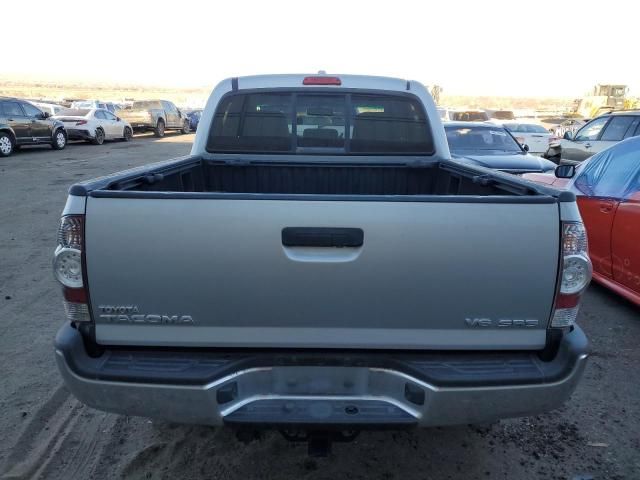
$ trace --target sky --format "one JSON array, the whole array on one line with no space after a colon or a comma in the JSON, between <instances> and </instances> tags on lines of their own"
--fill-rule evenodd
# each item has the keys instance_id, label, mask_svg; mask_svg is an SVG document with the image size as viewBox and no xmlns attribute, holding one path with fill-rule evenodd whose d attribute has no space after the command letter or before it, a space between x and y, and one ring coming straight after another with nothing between
<instances>
[{"instance_id":1,"label":"sky","mask_svg":"<svg viewBox=\"0 0 640 480\"><path fill-rule=\"evenodd\" d=\"M394 76L442 86L446 95L459 95L580 97L597 83L620 83L630 85L632 94L640 95L640 66L633 56L640 38L634 28L624 28L626 14L637 16L635 1L536 0L527 2L494 0L394 1L325 0L263 1L232 0L216 1L28 0L4 2L2 9L1 36L5 41L0 75L41 80L65 80L182 87L212 86L225 77L270 73L311 73L319 71Z\"/></svg>"}]
</instances>

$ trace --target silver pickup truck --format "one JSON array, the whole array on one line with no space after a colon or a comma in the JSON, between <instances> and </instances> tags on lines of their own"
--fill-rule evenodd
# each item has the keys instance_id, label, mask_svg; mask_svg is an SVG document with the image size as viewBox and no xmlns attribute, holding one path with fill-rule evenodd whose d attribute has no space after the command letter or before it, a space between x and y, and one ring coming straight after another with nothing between
<instances>
[{"instance_id":1,"label":"silver pickup truck","mask_svg":"<svg viewBox=\"0 0 640 480\"><path fill-rule=\"evenodd\" d=\"M492 422L500 418L535 414L559 407L573 392L586 364L587 340L575 321L581 294L591 277L585 231L572 193L553 190L505 173L452 161L442 125L429 92L418 82L379 77L278 75L223 80L213 91L203 114L191 155L137 168L71 186L61 221L53 271L62 285L67 320L54 341L57 362L67 387L85 404L106 411L189 423L279 429L291 438L317 440L318 433Z\"/></svg>"}]
</instances>

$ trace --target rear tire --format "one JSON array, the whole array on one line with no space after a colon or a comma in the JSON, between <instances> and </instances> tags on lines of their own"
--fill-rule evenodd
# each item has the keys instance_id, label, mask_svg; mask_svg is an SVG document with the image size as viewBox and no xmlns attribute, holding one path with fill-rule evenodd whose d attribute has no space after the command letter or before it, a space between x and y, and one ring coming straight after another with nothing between
<instances>
[{"instance_id":1,"label":"rear tire","mask_svg":"<svg viewBox=\"0 0 640 480\"><path fill-rule=\"evenodd\" d=\"M105 136L104 132L102 128L97 128L96 130L94 139L92 139L91 143L95 145L102 145L104 142Z\"/></svg>"},{"instance_id":2,"label":"rear tire","mask_svg":"<svg viewBox=\"0 0 640 480\"><path fill-rule=\"evenodd\" d=\"M154 130L154 136L160 138L164 137L165 133L165 124L163 120L159 120Z\"/></svg>"},{"instance_id":3,"label":"rear tire","mask_svg":"<svg viewBox=\"0 0 640 480\"><path fill-rule=\"evenodd\" d=\"M133 134L133 133L130 127L125 127L123 133L123 141L127 142L131 141Z\"/></svg>"},{"instance_id":4,"label":"rear tire","mask_svg":"<svg viewBox=\"0 0 640 480\"><path fill-rule=\"evenodd\" d=\"M54 150L61 150L65 148L67 143L67 136L64 130L60 128L55 131L51 145Z\"/></svg>"},{"instance_id":5,"label":"rear tire","mask_svg":"<svg viewBox=\"0 0 640 480\"><path fill-rule=\"evenodd\" d=\"M13 140L11 136L4 132L0 132L0 157L7 157L11 155L14 151L15 145Z\"/></svg>"}]
</instances>

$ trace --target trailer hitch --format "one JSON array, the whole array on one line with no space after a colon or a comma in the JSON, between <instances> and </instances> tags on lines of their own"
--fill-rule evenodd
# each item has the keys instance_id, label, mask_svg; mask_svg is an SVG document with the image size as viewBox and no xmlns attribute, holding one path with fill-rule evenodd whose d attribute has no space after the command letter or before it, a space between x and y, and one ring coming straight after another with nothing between
<instances>
[{"instance_id":1,"label":"trailer hitch","mask_svg":"<svg viewBox=\"0 0 640 480\"><path fill-rule=\"evenodd\" d=\"M336 442L344 443L353 441L361 432L354 430L295 430L288 429L279 431L285 439L292 442L306 442L308 446L308 455L311 457L325 457L330 456L332 444Z\"/></svg>"}]
</instances>

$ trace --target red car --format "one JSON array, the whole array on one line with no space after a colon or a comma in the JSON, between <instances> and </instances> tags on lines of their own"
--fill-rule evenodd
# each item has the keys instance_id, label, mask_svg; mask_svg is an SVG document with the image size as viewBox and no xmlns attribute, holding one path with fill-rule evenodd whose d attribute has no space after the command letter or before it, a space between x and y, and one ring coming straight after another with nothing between
<instances>
[{"instance_id":1,"label":"red car","mask_svg":"<svg viewBox=\"0 0 640 480\"><path fill-rule=\"evenodd\" d=\"M525 179L572 191L577 195L578 204L587 232L590 256L593 264L593 279L640 306L640 137L635 137L623 141L595 155L578 167L572 179L558 178L550 174L532 173L524 175Z\"/></svg>"}]
</instances>

